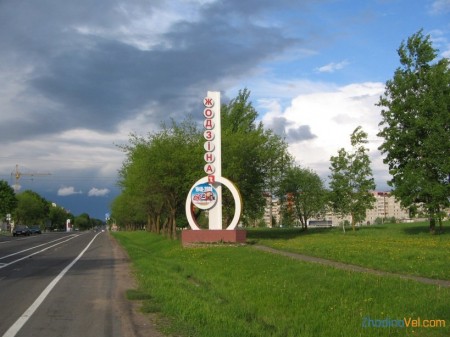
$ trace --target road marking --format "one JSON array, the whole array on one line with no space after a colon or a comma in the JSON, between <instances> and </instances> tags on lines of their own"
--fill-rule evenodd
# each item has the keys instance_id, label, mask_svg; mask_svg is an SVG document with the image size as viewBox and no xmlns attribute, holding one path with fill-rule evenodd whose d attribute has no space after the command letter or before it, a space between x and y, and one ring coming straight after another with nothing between
<instances>
[{"instance_id":1,"label":"road marking","mask_svg":"<svg viewBox=\"0 0 450 337\"><path fill-rule=\"evenodd\" d=\"M60 272L60 274L56 277L52 281L44 290L35 301L19 318L5 333L2 337L15 337L20 330L43 302L56 285L70 269L84 254L88 249L97 237L102 232L95 234L95 236L74 260Z\"/></svg>"},{"instance_id":2,"label":"road marking","mask_svg":"<svg viewBox=\"0 0 450 337\"><path fill-rule=\"evenodd\" d=\"M64 239L67 238L67 237L63 237L55 240L44 243L27 249L1 257L0 256L0 260L16 255L21 253L27 251L43 246L44 246L53 242L56 242ZM69 236L70 237L74 235L75 234L73 234Z\"/></svg>"},{"instance_id":3,"label":"road marking","mask_svg":"<svg viewBox=\"0 0 450 337\"><path fill-rule=\"evenodd\" d=\"M73 236L75 237L70 237L67 239L63 241L57 243L41 250L25 256L13 261L9 262L10 263L5 263L2 265L0 265L0 269L4 268L8 266L23 260L40 253L66 242L71 240L77 237L78 236Z\"/></svg>"}]
</instances>

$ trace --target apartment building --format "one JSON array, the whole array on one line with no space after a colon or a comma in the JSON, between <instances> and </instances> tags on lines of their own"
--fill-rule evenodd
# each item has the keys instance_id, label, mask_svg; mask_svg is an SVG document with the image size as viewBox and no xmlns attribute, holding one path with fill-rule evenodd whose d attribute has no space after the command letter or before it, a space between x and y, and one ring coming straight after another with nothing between
<instances>
[{"instance_id":1,"label":"apartment building","mask_svg":"<svg viewBox=\"0 0 450 337\"><path fill-rule=\"evenodd\" d=\"M369 224L373 224L377 218L385 219L394 217L395 219L400 220L409 219L409 211L401 207L400 202L397 202L394 197L388 192L372 192L376 200L374 204L374 208L366 210L366 219L365 221Z\"/></svg>"},{"instance_id":2,"label":"apartment building","mask_svg":"<svg viewBox=\"0 0 450 337\"><path fill-rule=\"evenodd\" d=\"M387 192L382 192L374 191L373 194L376 200L374 204L374 208L366 210L366 217L365 224L374 224L377 218L386 219L394 218L400 220L404 220L409 218L409 212L400 206L400 203L395 200L394 196ZM272 219L275 219L275 224L272 224L273 227L280 223L281 215L281 205L279 199L273 198L269 195L265 195L266 200L266 204L264 212L264 221L268 227L271 226L270 217L272 214ZM338 226L341 222L346 220L350 222L351 221L351 217L342 218L331 212L328 212L322 219L310 219L311 224Z\"/></svg>"},{"instance_id":3,"label":"apartment building","mask_svg":"<svg viewBox=\"0 0 450 337\"><path fill-rule=\"evenodd\" d=\"M279 199L275 198L268 194L265 195L266 204L264 210L264 212L263 219L267 227L273 227L277 226L280 222L281 216L281 204Z\"/></svg>"}]
</instances>

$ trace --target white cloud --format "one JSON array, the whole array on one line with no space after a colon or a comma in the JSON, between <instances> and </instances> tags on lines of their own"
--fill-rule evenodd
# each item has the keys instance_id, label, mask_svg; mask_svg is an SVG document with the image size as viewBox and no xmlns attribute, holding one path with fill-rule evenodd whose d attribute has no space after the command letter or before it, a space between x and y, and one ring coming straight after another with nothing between
<instances>
[{"instance_id":1,"label":"white cloud","mask_svg":"<svg viewBox=\"0 0 450 337\"><path fill-rule=\"evenodd\" d=\"M286 134L291 130L295 131L303 126L307 126L315 137L289 144L289 149L296 159L297 163L304 167L308 167L316 171L321 177L325 178L329 175L330 157L336 155L338 150L343 147L350 150L350 135L357 126L362 126L363 130L368 133L370 154L372 162L372 170L377 173L376 179L378 188L385 188L385 183L388 178L387 168L382 162L381 154L377 149L382 140L376 136L378 132L378 124L381 120L380 110L375 104L384 90L384 83L368 82L348 85L331 90L299 95L293 99L290 104L284 111L280 112L278 107L273 111L269 111L263 118L264 125L271 127L278 119L285 118Z\"/></svg>"},{"instance_id":2,"label":"white cloud","mask_svg":"<svg viewBox=\"0 0 450 337\"><path fill-rule=\"evenodd\" d=\"M58 190L57 195L60 196L68 196L76 194L82 194L82 191L76 191L74 187L70 186L71 187L62 187Z\"/></svg>"},{"instance_id":3,"label":"white cloud","mask_svg":"<svg viewBox=\"0 0 450 337\"><path fill-rule=\"evenodd\" d=\"M332 62L328 64L318 68L316 70L319 72L333 73L334 72L342 69L349 64L349 62L345 60L344 61L336 63L334 62Z\"/></svg>"},{"instance_id":4,"label":"white cloud","mask_svg":"<svg viewBox=\"0 0 450 337\"><path fill-rule=\"evenodd\" d=\"M108 188L99 189L95 188L91 188L88 193L88 196L93 196L97 197L99 196L103 196L107 195L110 191Z\"/></svg>"},{"instance_id":5,"label":"white cloud","mask_svg":"<svg viewBox=\"0 0 450 337\"><path fill-rule=\"evenodd\" d=\"M450 12L450 0L436 0L432 3L431 7L430 12L432 14L444 14L448 12Z\"/></svg>"},{"instance_id":6,"label":"white cloud","mask_svg":"<svg viewBox=\"0 0 450 337\"><path fill-rule=\"evenodd\" d=\"M441 57L450 58L450 43L446 37L446 33L441 30L435 29L437 30L434 30L430 31L431 39L432 42L434 47L438 49Z\"/></svg>"}]
</instances>

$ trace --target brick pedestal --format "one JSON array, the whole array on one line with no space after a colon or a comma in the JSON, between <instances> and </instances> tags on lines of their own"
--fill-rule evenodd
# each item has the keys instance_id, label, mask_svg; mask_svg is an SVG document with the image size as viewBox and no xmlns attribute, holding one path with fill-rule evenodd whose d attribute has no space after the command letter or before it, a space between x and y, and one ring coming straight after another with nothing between
<instances>
[{"instance_id":1,"label":"brick pedestal","mask_svg":"<svg viewBox=\"0 0 450 337\"><path fill-rule=\"evenodd\" d=\"M246 230L182 230L182 245L188 245L194 243L246 243Z\"/></svg>"}]
</instances>

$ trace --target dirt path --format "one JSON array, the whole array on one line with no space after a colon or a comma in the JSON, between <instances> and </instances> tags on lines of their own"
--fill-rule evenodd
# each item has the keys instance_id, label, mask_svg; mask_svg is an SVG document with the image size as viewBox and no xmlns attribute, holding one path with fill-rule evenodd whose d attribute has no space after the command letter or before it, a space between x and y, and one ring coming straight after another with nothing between
<instances>
[{"instance_id":1,"label":"dirt path","mask_svg":"<svg viewBox=\"0 0 450 337\"><path fill-rule=\"evenodd\" d=\"M404 279L413 280L418 282L446 287L450 287L450 280L444 280L434 279L412 275L408 275L383 271L378 270L344 263L321 258L295 253L288 252L260 245L254 245L253 248L260 250L285 256L295 259L307 262L319 263L325 265L344 270L374 274L374 275L398 277Z\"/></svg>"}]
</instances>

